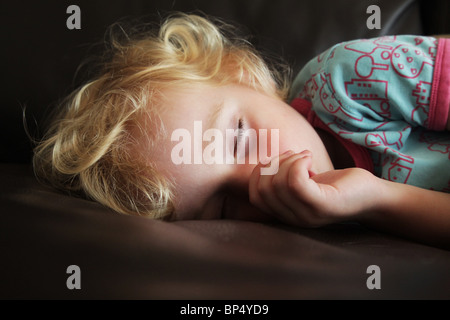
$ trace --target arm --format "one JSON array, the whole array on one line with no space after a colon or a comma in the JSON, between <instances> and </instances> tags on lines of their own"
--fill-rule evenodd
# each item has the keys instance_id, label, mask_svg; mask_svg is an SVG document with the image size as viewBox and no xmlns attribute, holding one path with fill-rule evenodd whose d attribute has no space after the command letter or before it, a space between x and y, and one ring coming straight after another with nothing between
<instances>
[{"instance_id":1,"label":"arm","mask_svg":"<svg viewBox=\"0 0 450 320\"><path fill-rule=\"evenodd\" d=\"M392 182L381 179L380 198L378 206L374 211L361 216L358 220L362 223L390 233L393 233L426 243L433 245L450 248L450 194L446 193L422 189L417 187Z\"/></svg>"},{"instance_id":2,"label":"arm","mask_svg":"<svg viewBox=\"0 0 450 320\"><path fill-rule=\"evenodd\" d=\"M261 210L274 216L279 220L288 224L303 227L316 227L336 222L348 220L356 220L371 227L433 245L450 248L450 194L427 190L381 179L365 170L357 168L352 168L341 170L333 170L315 175L310 172L312 155L308 150L298 154L289 153L279 156L279 170L274 176L261 176L259 170L260 164L255 169L250 178L249 190L250 202Z\"/></svg>"}]
</instances>

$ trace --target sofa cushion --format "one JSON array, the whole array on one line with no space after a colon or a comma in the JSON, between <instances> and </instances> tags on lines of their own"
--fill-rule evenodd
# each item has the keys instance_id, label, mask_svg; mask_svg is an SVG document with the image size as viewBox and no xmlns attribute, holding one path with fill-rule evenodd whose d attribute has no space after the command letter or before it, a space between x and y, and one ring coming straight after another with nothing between
<instances>
[{"instance_id":1,"label":"sofa cushion","mask_svg":"<svg viewBox=\"0 0 450 320\"><path fill-rule=\"evenodd\" d=\"M450 298L449 282L450 252L375 232L357 224L343 223L317 229L304 229L242 221L220 220L165 222L117 214L93 202L60 194L38 184L27 165L0 164L0 203L2 204L0 230L2 259L0 277L0 298L7 299L262 299L416 299ZM67 267L77 265L81 272L81 290L69 290L66 284L68 278ZM366 283L370 275L366 269L372 265L380 266L381 273L381 290L369 290Z\"/></svg>"}]
</instances>

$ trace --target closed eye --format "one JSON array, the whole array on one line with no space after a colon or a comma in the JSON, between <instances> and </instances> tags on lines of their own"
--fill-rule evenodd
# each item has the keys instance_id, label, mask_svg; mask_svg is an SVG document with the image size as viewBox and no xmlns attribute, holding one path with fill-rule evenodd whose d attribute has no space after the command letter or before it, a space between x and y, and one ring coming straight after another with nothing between
<instances>
[{"instance_id":1,"label":"closed eye","mask_svg":"<svg viewBox=\"0 0 450 320\"><path fill-rule=\"evenodd\" d=\"M235 138L234 149L234 155L236 158L238 147L242 141L241 141L244 135L244 121L243 119L239 119L238 122L238 134L236 140Z\"/></svg>"}]
</instances>

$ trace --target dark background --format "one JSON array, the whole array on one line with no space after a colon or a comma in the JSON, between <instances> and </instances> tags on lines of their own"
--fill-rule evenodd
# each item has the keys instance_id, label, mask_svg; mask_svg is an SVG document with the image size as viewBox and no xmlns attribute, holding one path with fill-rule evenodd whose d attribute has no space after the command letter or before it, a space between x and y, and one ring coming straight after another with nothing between
<instances>
[{"instance_id":1,"label":"dark background","mask_svg":"<svg viewBox=\"0 0 450 320\"><path fill-rule=\"evenodd\" d=\"M406 1L402 0L374 1L280 0L276 1L256 0L203 1L197 0L147 1L131 0L127 1L2 1L0 6L2 47L0 60L2 64L0 127L1 132L0 162L30 162L32 144L25 133L22 114L26 108L27 129L33 137L39 138L46 127L43 121L61 98L69 93L78 83L74 76L77 67L92 49L92 44L101 40L108 26L119 19L144 17L143 21L156 21L173 11L200 11L237 24L257 48L270 55L282 57L296 70L309 59L335 43L356 38L371 37L386 34L412 33L417 34L449 33L449 19L438 18L449 13L449 1ZM369 30L366 26L367 15L366 10L370 4L377 4L381 10L382 29ZM81 30L66 29L67 7L72 4L78 5L81 10Z\"/></svg>"}]
</instances>

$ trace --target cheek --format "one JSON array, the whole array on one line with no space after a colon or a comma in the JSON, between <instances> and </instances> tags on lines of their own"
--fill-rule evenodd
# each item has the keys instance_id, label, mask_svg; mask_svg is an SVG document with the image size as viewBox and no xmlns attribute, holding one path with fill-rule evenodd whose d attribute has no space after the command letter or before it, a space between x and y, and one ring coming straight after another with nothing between
<instances>
[{"instance_id":1,"label":"cheek","mask_svg":"<svg viewBox=\"0 0 450 320\"><path fill-rule=\"evenodd\" d=\"M256 122L254 127L258 129L258 146L261 146L262 154L272 155L272 152L280 154L288 150L292 150L295 152L300 152L306 149L311 149L314 143L313 138L314 130L304 117L300 115L297 111L287 104L275 104L259 110L255 110L255 118ZM274 130L278 130L278 139L271 140L271 134ZM260 129L267 129L267 135L261 135ZM272 142L278 144L272 147ZM261 139L262 145L259 144Z\"/></svg>"},{"instance_id":2,"label":"cheek","mask_svg":"<svg viewBox=\"0 0 450 320\"><path fill-rule=\"evenodd\" d=\"M289 150L293 150L295 152L301 152L304 148L303 143L304 141L304 134L301 129L297 125L293 126L288 123L284 127L279 130L279 148L278 152L281 154ZM303 137L302 140L298 137Z\"/></svg>"},{"instance_id":3,"label":"cheek","mask_svg":"<svg viewBox=\"0 0 450 320\"><path fill-rule=\"evenodd\" d=\"M317 140L318 136L314 129L307 120L297 114L294 115L294 116L286 120L285 126L280 130L280 154L288 150L292 150L295 152L301 152L307 149L311 150L315 148L315 144L319 143L321 140Z\"/></svg>"}]
</instances>

